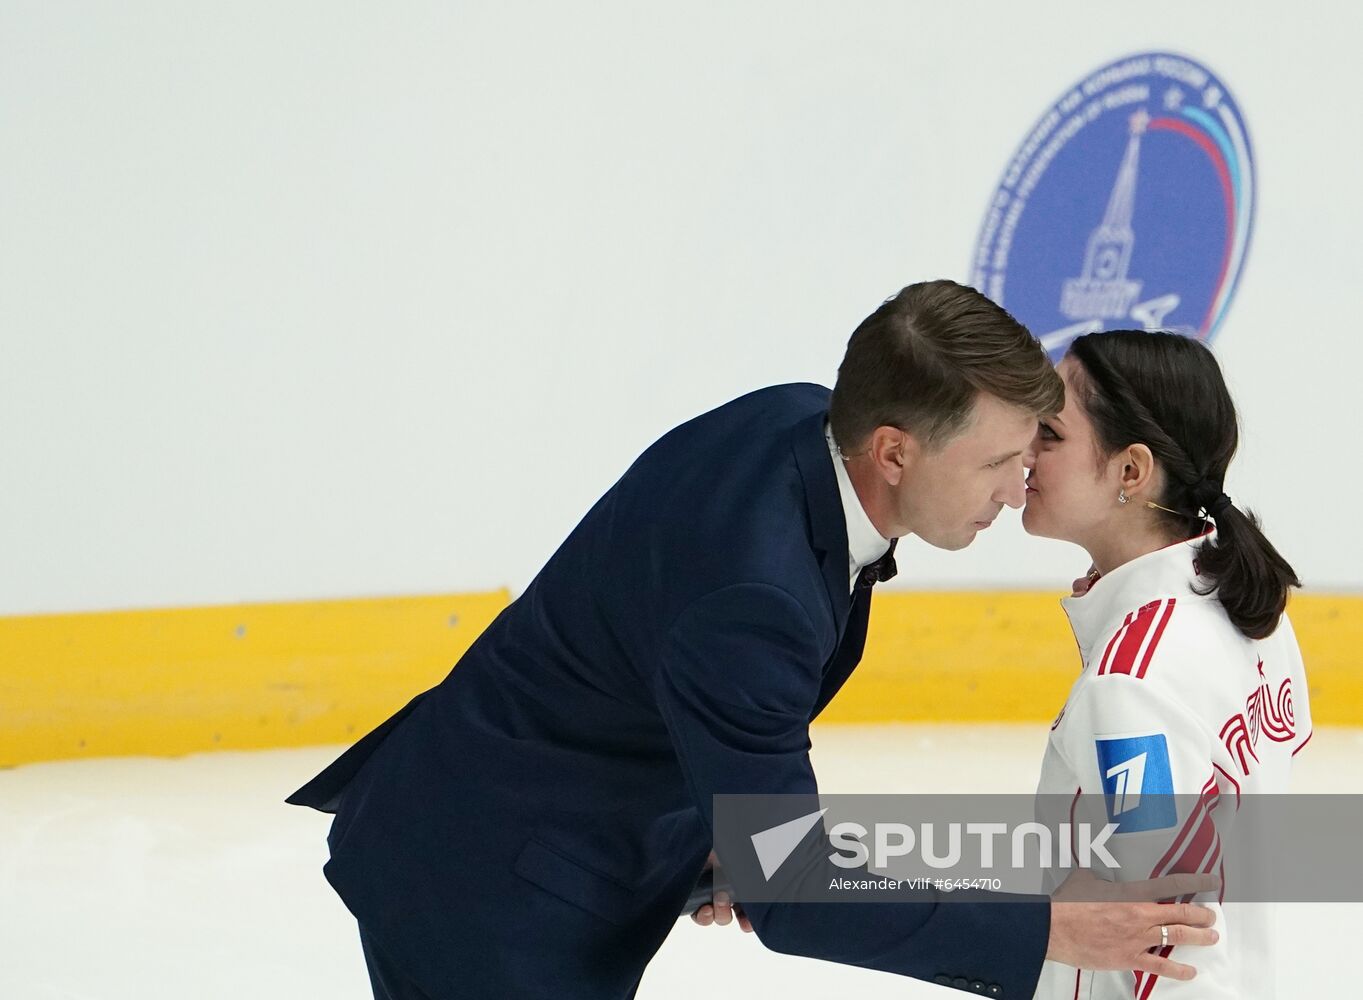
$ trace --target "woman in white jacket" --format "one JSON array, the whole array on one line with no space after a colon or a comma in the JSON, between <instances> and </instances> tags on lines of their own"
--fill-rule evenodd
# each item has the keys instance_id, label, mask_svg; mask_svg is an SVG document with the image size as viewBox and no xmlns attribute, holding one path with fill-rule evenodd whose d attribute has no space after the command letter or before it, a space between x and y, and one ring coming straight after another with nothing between
<instances>
[{"instance_id":1,"label":"woman in white jacket","mask_svg":"<svg viewBox=\"0 0 1363 1000\"><path fill-rule=\"evenodd\" d=\"M1238 437L1235 409L1214 356L1202 343L1174 334L1121 331L1079 337L1058 367L1066 386L1066 408L1039 428L1022 523L1030 533L1072 542L1086 549L1094 567L1064 603L1084 664L1050 733L1038 791L1043 796L1103 796L1109 819L1122 823L1110 842L1124 881L1180 872L1224 873L1221 849L1242 795L1286 791L1292 759L1310 737L1310 717L1300 651L1284 611L1290 587L1301 586L1291 567L1222 489ZM1057 998L1258 997L1272 995L1274 975L1271 911L1265 904L1217 904L1219 942L1198 950L1196 979L1176 981L1140 972L1091 972L1046 962L1036 996Z\"/></svg>"}]
</instances>

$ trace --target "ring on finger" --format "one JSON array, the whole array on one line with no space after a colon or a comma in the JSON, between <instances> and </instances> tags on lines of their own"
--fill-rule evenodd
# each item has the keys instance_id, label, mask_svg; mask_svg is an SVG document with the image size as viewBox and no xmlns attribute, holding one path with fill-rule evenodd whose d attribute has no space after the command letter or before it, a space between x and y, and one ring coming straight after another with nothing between
<instances>
[{"instance_id":1,"label":"ring on finger","mask_svg":"<svg viewBox=\"0 0 1363 1000\"><path fill-rule=\"evenodd\" d=\"M1169 925L1161 925L1160 929L1161 935L1161 947L1167 947L1169 944Z\"/></svg>"}]
</instances>

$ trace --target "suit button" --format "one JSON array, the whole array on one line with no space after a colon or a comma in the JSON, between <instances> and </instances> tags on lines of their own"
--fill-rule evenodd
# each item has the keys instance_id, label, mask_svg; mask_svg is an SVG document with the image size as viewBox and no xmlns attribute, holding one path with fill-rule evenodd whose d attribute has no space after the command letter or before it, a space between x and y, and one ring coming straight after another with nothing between
<instances>
[{"instance_id":1,"label":"suit button","mask_svg":"<svg viewBox=\"0 0 1363 1000\"><path fill-rule=\"evenodd\" d=\"M998 984L990 984L987 989L987 996L999 998L1003 996L1003 988Z\"/></svg>"},{"instance_id":2,"label":"suit button","mask_svg":"<svg viewBox=\"0 0 1363 1000\"><path fill-rule=\"evenodd\" d=\"M945 974L936 975L933 980L935 984L940 985L947 986L951 984L951 977Z\"/></svg>"},{"instance_id":3,"label":"suit button","mask_svg":"<svg viewBox=\"0 0 1363 1000\"><path fill-rule=\"evenodd\" d=\"M969 981L963 977L958 977L952 980L952 985L956 988L964 990L969 988Z\"/></svg>"},{"instance_id":4,"label":"suit button","mask_svg":"<svg viewBox=\"0 0 1363 1000\"><path fill-rule=\"evenodd\" d=\"M985 994L985 982L978 980L970 982L970 989L974 992L980 994Z\"/></svg>"}]
</instances>

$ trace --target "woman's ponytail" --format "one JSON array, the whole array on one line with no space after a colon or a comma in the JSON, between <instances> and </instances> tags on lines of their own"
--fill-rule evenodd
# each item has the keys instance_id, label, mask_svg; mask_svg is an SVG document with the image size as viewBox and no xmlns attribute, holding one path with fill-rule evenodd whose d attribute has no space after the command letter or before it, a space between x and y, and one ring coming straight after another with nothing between
<instances>
[{"instance_id":1,"label":"woman's ponytail","mask_svg":"<svg viewBox=\"0 0 1363 1000\"><path fill-rule=\"evenodd\" d=\"M1250 512L1242 512L1229 502L1213 519L1217 529L1214 539L1203 543L1198 550L1198 569L1209 584L1202 594L1215 593L1231 621L1241 633L1252 639L1264 639L1273 633L1286 607L1290 588L1302 586L1292 567L1278 552L1261 531L1258 519Z\"/></svg>"}]
</instances>

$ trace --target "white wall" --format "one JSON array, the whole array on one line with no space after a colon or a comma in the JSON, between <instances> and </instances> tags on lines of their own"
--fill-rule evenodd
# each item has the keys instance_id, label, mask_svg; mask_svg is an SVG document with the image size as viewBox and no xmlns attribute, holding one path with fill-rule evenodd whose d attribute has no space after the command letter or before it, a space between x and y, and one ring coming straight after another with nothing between
<instances>
[{"instance_id":1,"label":"white wall","mask_svg":"<svg viewBox=\"0 0 1363 1000\"><path fill-rule=\"evenodd\" d=\"M889 292L927 276L965 277L986 201L1019 139L1057 94L1106 61L1137 50L1173 49L1202 60L1232 87L1253 135L1260 181L1255 236L1240 290L1215 344L1243 414L1244 442L1227 491L1264 514L1271 535L1315 589L1358 589L1363 468L1351 423L1363 342L1354 325L1360 254L1359 4L1148 2L1124 8L1068 0L1037 4L541 3L6 2L0 17L0 614L524 586L577 519L646 444L675 423L760 384L832 379L849 331ZM1025 537L1012 514L963 554L909 547L898 586L1063 585L1088 564L1077 550Z\"/></svg>"}]
</instances>

